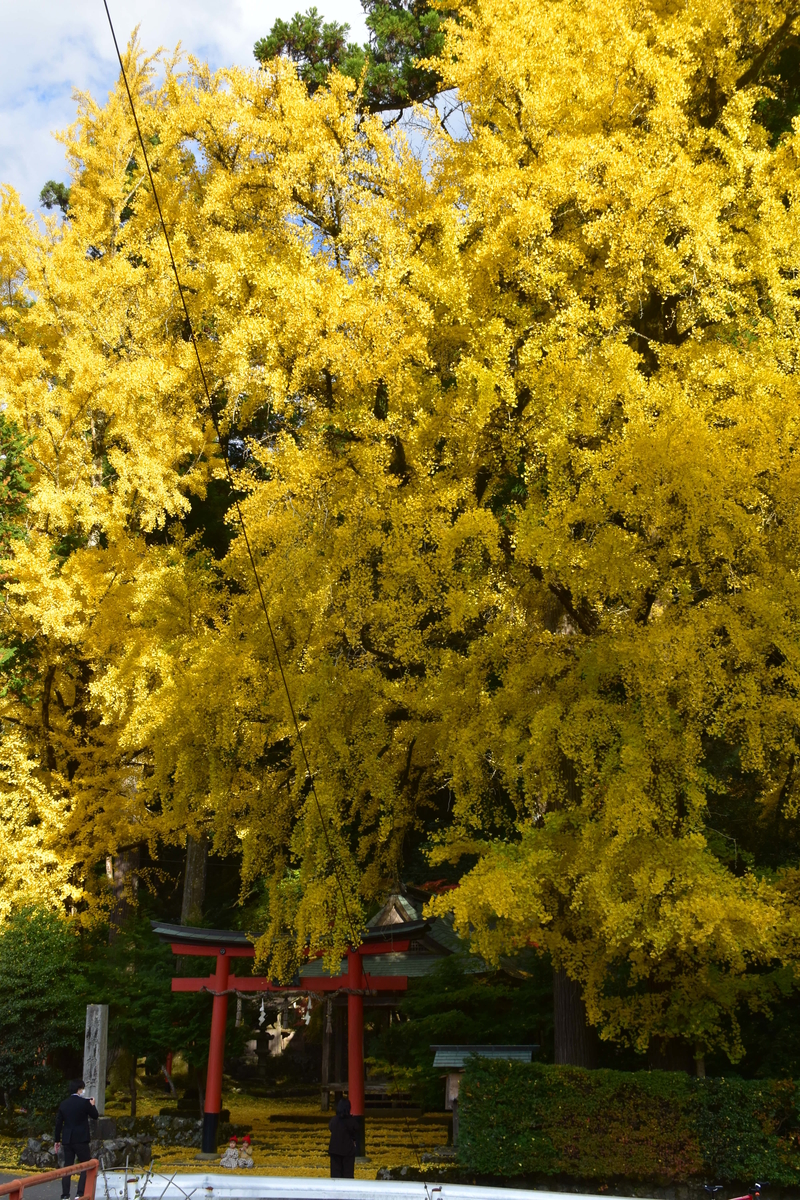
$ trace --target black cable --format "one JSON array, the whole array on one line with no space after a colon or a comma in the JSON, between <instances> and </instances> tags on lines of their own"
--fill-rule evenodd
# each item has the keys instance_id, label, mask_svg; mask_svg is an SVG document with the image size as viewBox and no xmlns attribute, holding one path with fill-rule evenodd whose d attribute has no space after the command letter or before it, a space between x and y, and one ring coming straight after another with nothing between
<instances>
[{"instance_id":1,"label":"black cable","mask_svg":"<svg viewBox=\"0 0 800 1200\"><path fill-rule=\"evenodd\" d=\"M350 927L353 950L362 942L351 917L338 866L317 792L314 777L306 751L272 624L269 615L259 574L238 498L226 450L224 457L225 470L267 625L297 738L318 812L337 883L341 894L347 921ZM216 435L221 447L223 443L218 419L212 401L210 391L168 233L123 61L119 48L107 0L103 1L109 25L152 191L191 339Z\"/></svg>"}]
</instances>

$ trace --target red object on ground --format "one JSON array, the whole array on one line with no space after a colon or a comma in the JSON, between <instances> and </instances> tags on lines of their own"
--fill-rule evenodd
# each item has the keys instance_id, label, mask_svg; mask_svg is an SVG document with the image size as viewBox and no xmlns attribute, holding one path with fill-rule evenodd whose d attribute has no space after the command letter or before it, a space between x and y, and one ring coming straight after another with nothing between
<instances>
[{"instance_id":1,"label":"red object on ground","mask_svg":"<svg viewBox=\"0 0 800 1200\"><path fill-rule=\"evenodd\" d=\"M68 1167L60 1168L43 1173L22 1178L0 1185L0 1196L10 1196L18 1200L23 1200L23 1191L28 1188L33 1187L71 1175L86 1172L86 1189L83 1200L95 1200L95 1195L99 1163L98 1159L91 1159L85 1162Z\"/></svg>"}]
</instances>

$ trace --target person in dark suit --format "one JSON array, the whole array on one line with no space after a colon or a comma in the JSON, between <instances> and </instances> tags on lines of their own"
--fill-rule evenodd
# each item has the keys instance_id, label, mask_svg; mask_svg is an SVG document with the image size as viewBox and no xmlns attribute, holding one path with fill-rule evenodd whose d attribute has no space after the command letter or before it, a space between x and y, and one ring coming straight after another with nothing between
<instances>
[{"instance_id":1,"label":"person in dark suit","mask_svg":"<svg viewBox=\"0 0 800 1200\"><path fill-rule=\"evenodd\" d=\"M351 1115L350 1100L343 1099L338 1102L335 1115L328 1124L331 1134L329 1145L330 1167L330 1178L354 1178L354 1170L358 1133L358 1122Z\"/></svg>"},{"instance_id":2,"label":"person in dark suit","mask_svg":"<svg viewBox=\"0 0 800 1200\"><path fill-rule=\"evenodd\" d=\"M57 1154L63 1136L64 1166L72 1166L76 1161L81 1163L90 1159L90 1139L89 1118L96 1120L100 1117L93 1097L88 1099L84 1096L85 1084L83 1080L75 1080L70 1085L71 1095L59 1105L55 1128L54 1147ZM71 1175L63 1175L62 1180L62 1200L69 1200L70 1195ZM87 1173L82 1172L79 1179L77 1197L84 1196Z\"/></svg>"}]
</instances>

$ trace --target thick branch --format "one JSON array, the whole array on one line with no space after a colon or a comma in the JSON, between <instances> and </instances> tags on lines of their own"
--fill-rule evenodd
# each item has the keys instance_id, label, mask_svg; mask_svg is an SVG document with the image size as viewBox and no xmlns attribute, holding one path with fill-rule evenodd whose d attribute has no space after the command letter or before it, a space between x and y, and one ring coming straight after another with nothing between
<instances>
[{"instance_id":1,"label":"thick branch","mask_svg":"<svg viewBox=\"0 0 800 1200\"><path fill-rule=\"evenodd\" d=\"M595 615L588 609L581 610L575 604L570 590L563 585L550 582L548 587L552 594L556 597L582 633L586 636L590 636L596 631L597 623Z\"/></svg>"},{"instance_id":2,"label":"thick branch","mask_svg":"<svg viewBox=\"0 0 800 1200\"><path fill-rule=\"evenodd\" d=\"M781 25L775 32L745 72L737 79L735 87L737 91L748 86L756 80L767 63L782 43L789 37L794 23L800 14L800 8L792 8L788 13Z\"/></svg>"},{"instance_id":3,"label":"thick branch","mask_svg":"<svg viewBox=\"0 0 800 1200\"><path fill-rule=\"evenodd\" d=\"M50 706L53 682L56 674L56 665L50 665L47 669L44 680L42 699L42 723L45 734L44 739L47 768L51 770L56 770L56 756L50 738L51 727L50 722Z\"/></svg>"}]
</instances>

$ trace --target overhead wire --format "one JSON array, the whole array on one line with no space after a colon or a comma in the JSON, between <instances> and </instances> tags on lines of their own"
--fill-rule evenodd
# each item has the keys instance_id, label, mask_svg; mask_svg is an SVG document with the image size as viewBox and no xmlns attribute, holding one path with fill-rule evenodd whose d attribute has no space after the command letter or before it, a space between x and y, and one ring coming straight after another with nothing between
<instances>
[{"instance_id":1,"label":"overhead wire","mask_svg":"<svg viewBox=\"0 0 800 1200\"><path fill-rule=\"evenodd\" d=\"M152 192L192 344L216 437L224 453L223 458L226 475L269 634L296 736L317 810L343 904L346 920L349 927L353 949L357 949L361 939L351 915L338 864L317 790L314 773L311 767L264 593L254 553L235 486L227 449L224 445L218 416L215 410L206 374L173 251L123 59L121 54L107 0L103 0L105 10Z\"/></svg>"},{"instance_id":2,"label":"overhead wire","mask_svg":"<svg viewBox=\"0 0 800 1200\"><path fill-rule=\"evenodd\" d=\"M230 465L227 448L223 456L226 475L269 634L298 743L300 749L343 904L347 923L350 927L352 947L355 951L362 942L351 916L335 853L331 841L321 803L318 797L314 775L306 750L264 593L254 554L239 501ZM207 378L173 251L123 60L118 43L107 0L103 0L107 18L158 215L206 398L209 411L219 445L223 447L220 424L212 400ZM367 972L361 964L366 989L338 988L334 995L374 995ZM406 1124L419 1167L422 1163L407 1119ZM251 998L252 994L236 992L237 997ZM225 993L212 994L231 994L235 989L226 989Z\"/></svg>"}]
</instances>

